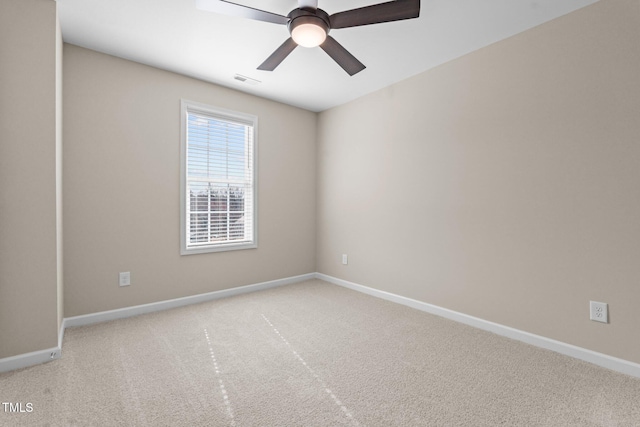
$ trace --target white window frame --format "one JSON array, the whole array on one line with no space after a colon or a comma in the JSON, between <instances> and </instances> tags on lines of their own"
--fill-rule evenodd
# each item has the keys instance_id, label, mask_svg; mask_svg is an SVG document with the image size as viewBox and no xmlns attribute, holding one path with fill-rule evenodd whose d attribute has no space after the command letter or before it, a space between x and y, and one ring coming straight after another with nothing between
<instances>
[{"instance_id":1,"label":"white window frame","mask_svg":"<svg viewBox=\"0 0 640 427\"><path fill-rule=\"evenodd\" d=\"M181 99L181 137L180 160L180 237L181 243L180 254L184 255L258 248L258 160L258 142L258 120L257 116L224 109L192 101ZM189 225L187 209L189 205L187 186L187 149L188 145L187 134L188 116L189 112L198 113L233 122L247 124L253 127L252 165L253 171L253 199L252 238L250 242L230 243L212 243L195 247L188 247L187 242L189 236L188 229Z\"/></svg>"}]
</instances>

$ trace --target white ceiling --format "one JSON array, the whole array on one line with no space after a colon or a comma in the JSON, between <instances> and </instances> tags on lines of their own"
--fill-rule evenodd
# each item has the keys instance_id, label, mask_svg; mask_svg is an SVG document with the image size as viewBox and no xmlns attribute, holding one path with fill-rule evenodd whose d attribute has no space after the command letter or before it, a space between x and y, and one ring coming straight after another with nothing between
<instances>
[{"instance_id":1,"label":"white ceiling","mask_svg":"<svg viewBox=\"0 0 640 427\"><path fill-rule=\"evenodd\" d=\"M232 88L313 111L321 111L349 101L590 4L598 0L422 0L420 18L353 28L332 30L331 35L368 68L351 78L320 48L297 48L273 73L256 69L289 35L286 26L204 12L196 9L194 0L57 0L60 20L64 41L73 44ZM297 0L236 0L241 4L284 15L297 7ZM386 1L382 0L319 0L319 7L329 14ZM236 73L261 81L258 85L242 84L233 78Z\"/></svg>"}]
</instances>

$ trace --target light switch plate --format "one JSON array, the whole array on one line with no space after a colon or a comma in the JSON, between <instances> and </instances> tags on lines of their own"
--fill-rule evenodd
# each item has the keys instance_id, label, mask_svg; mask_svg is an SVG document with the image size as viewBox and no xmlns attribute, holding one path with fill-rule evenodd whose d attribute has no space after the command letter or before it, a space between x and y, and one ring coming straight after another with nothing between
<instances>
[{"instance_id":1,"label":"light switch plate","mask_svg":"<svg viewBox=\"0 0 640 427\"><path fill-rule=\"evenodd\" d=\"M131 282L130 272L120 272L119 275L119 286L128 286L132 283Z\"/></svg>"}]
</instances>

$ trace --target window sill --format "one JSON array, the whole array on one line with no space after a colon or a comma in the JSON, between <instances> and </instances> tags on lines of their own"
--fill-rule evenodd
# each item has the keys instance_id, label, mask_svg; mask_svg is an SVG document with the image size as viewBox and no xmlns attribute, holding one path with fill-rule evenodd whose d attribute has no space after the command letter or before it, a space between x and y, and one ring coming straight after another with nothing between
<instances>
[{"instance_id":1,"label":"window sill","mask_svg":"<svg viewBox=\"0 0 640 427\"><path fill-rule=\"evenodd\" d=\"M211 246L207 246L197 247L185 249L186 248L181 248L180 255L189 255L206 253L221 252L233 251L238 250L253 249L257 248L257 243L254 242L250 243L230 244Z\"/></svg>"}]
</instances>

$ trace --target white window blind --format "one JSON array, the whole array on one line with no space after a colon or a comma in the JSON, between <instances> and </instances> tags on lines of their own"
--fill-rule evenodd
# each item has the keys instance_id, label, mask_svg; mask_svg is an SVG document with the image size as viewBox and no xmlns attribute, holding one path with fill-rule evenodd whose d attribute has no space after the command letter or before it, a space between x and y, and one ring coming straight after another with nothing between
<instances>
[{"instance_id":1,"label":"white window blind","mask_svg":"<svg viewBox=\"0 0 640 427\"><path fill-rule=\"evenodd\" d=\"M183 101L183 189L182 254L251 248L257 246L256 235L255 135L257 119L252 116L225 111L202 105Z\"/></svg>"}]
</instances>

